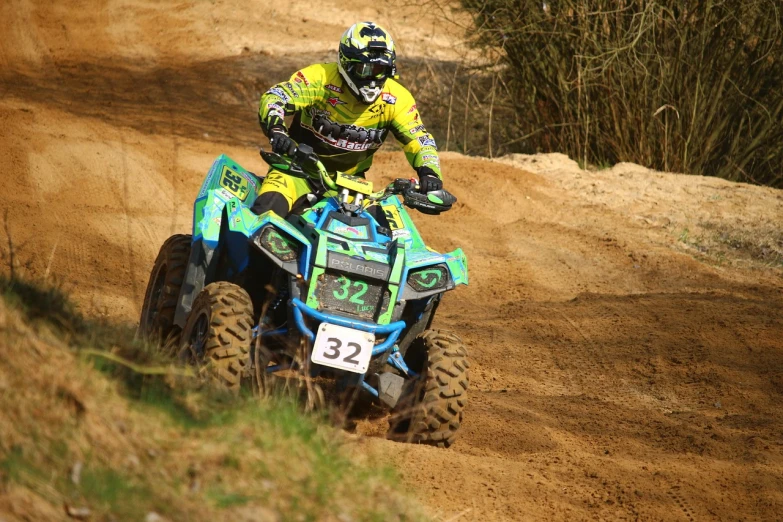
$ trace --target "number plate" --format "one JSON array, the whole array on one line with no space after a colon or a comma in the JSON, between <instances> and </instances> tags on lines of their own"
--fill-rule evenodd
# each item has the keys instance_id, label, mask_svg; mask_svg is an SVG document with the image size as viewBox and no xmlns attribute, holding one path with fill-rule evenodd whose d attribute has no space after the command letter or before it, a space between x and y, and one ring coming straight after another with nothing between
<instances>
[{"instance_id":1,"label":"number plate","mask_svg":"<svg viewBox=\"0 0 783 522\"><path fill-rule=\"evenodd\" d=\"M322 323L318 330L311 357L312 362L322 365L357 373L366 373L370 361L375 340L374 334L327 323Z\"/></svg>"},{"instance_id":2,"label":"number plate","mask_svg":"<svg viewBox=\"0 0 783 522\"><path fill-rule=\"evenodd\" d=\"M224 166L220 180L220 185L242 201L245 200L249 192L249 183L244 177L228 168Z\"/></svg>"}]
</instances>

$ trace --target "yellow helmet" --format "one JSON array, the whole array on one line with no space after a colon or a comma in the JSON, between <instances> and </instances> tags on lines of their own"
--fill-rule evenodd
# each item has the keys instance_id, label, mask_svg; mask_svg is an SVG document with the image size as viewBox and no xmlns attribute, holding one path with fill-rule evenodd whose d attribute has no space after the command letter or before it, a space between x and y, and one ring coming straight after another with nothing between
<instances>
[{"instance_id":1,"label":"yellow helmet","mask_svg":"<svg viewBox=\"0 0 783 522\"><path fill-rule=\"evenodd\" d=\"M373 103L379 96L387 78L396 76L396 54L393 40L387 31L373 22L360 22L351 26L343 35L340 42L338 53L338 70L351 91L359 100L369 104Z\"/></svg>"}]
</instances>

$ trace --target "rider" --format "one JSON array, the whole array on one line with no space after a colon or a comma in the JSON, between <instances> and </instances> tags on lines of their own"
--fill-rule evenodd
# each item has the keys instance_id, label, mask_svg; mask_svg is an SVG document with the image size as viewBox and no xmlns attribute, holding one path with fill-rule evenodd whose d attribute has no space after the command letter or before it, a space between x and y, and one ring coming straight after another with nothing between
<instances>
[{"instance_id":1,"label":"rider","mask_svg":"<svg viewBox=\"0 0 783 522\"><path fill-rule=\"evenodd\" d=\"M363 177L371 165L373 155L391 132L402 145L408 161L417 172L421 193L442 189L439 159L435 142L423 125L414 99L408 90L397 82L396 55L393 40L386 30L371 21L353 24L341 37L337 63L315 64L296 72L288 81L277 84L263 94L260 101L259 118L261 126L269 138L273 152L291 156L295 151L297 142L311 145L329 172L338 171ZM306 202L313 189L306 180L271 169L262 184L252 210L258 215L270 210L283 217ZM290 130L285 126L284 117L294 115Z\"/></svg>"}]
</instances>

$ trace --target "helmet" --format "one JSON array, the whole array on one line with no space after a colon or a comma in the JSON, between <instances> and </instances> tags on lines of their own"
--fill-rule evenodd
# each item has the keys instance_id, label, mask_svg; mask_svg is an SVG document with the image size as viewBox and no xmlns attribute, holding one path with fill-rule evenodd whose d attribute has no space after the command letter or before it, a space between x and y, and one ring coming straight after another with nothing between
<instances>
[{"instance_id":1,"label":"helmet","mask_svg":"<svg viewBox=\"0 0 783 522\"><path fill-rule=\"evenodd\" d=\"M379 96L387 78L396 76L396 55L393 41L388 32L373 22L360 22L351 26L343 35L340 42L338 54L338 70L349 88L358 99L368 104L373 103Z\"/></svg>"}]
</instances>

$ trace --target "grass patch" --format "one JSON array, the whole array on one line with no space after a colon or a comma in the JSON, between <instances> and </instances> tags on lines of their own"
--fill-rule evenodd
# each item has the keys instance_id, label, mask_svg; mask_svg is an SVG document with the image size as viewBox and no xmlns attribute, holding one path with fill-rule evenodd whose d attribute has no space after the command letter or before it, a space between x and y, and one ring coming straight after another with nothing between
<instances>
[{"instance_id":1,"label":"grass patch","mask_svg":"<svg viewBox=\"0 0 783 522\"><path fill-rule=\"evenodd\" d=\"M68 475L67 462L72 461L73 456L68 453L56 455L51 452L26 450L19 446L14 446L0 463L0 470L7 481L26 488L55 505L62 503L69 506L88 506L92 513L101 516L123 520L143 520L145 514L153 510L160 513L166 513L166 502L158 498L151 484L129 474L108 468L97 462L88 463L80 474L78 483L74 483Z\"/></svg>"},{"instance_id":2,"label":"grass patch","mask_svg":"<svg viewBox=\"0 0 783 522\"><path fill-rule=\"evenodd\" d=\"M715 232L714 238L717 243L736 254L762 263L768 266L783 267L783 232L778 231L768 234L754 234L739 230L732 230L725 227L719 227Z\"/></svg>"},{"instance_id":3,"label":"grass patch","mask_svg":"<svg viewBox=\"0 0 783 522\"><path fill-rule=\"evenodd\" d=\"M743 224L729 225L722 223L702 222L691 226L672 230L678 241L690 249L698 251L697 258L714 263L719 266L740 264L751 267L779 269L783 268L783 233L773 224Z\"/></svg>"},{"instance_id":4,"label":"grass patch","mask_svg":"<svg viewBox=\"0 0 783 522\"><path fill-rule=\"evenodd\" d=\"M95 467L87 466L82 474L80 483L76 488L80 494L84 503L99 512L113 515L121 520L143 520L145 514L150 511L165 512L165 503L156 501L152 486L136 478L105 467Z\"/></svg>"},{"instance_id":5,"label":"grass patch","mask_svg":"<svg viewBox=\"0 0 783 522\"><path fill-rule=\"evenodd\" d=\"M63 289L59 287L42 285L29 281L0 274L0 292L6 303L21 311L29 321L37 321L41 320L56 326L59 330L72 334L85 332L86 326L84 319L72 303Z\"/></svg>"},{"instance_id":6,"label":"grass patch","mask_svg":"<svg viewBox=\"0 0 783 522\"><path fill-rule=\"evenodd\" d=\"M224 509L238 506L242 506L255 499L252 496L225 490L222 486L216 486L208 491L207 495L214 506L220 509Z\"/></svg>"},{"instance_id":7,"label":"grass patch","mask_svg":"<svg viewBox=\"0 0 783 522\"><path fill-rule=\"evenodd\" d=\"M49 519L65 505L89 509L93 520L142 520L152 511L174 520L233 520L253 509L267 510L282 519L423 520L419 507L400 492L396 475L388 469L356 462L342 434L325 423L325 416L304 414L294 398L282 396L262 401L248 394L232 395L207 386L133 336L133 326L95 321L82 317L62 292L3 278L0 282L1 340L6 343L5 365L0 366L0 381L5 391L0 396L0 482L12 483L26 501L0 505L0 512L10 505L12 515L21 519ZM75 462L84 462L78 482L71 479L71 472Z\"/></svg>"}]
</instances>

